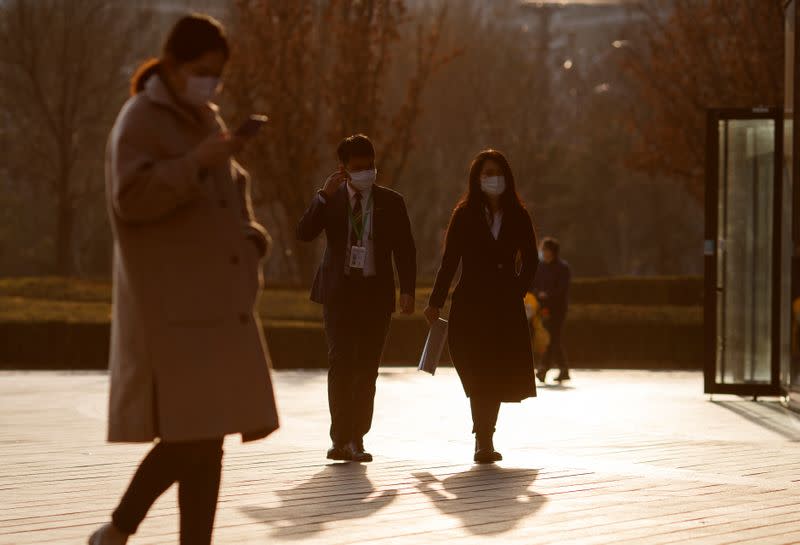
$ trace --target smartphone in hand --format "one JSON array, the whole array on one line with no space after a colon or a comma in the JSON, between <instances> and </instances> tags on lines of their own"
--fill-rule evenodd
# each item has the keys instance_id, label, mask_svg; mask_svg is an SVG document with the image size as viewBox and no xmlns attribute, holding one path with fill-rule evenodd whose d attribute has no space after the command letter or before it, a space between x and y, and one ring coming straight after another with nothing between
<instances>
[{"instance_id":1,"label":"smartphone in hand","mask_svg":"<svg viewBox=\"0 0 800 545\"><path fill-rule=\"evenodd\" d=\"M269 120L268 116L264 115L257 115L255 114L250 116L247 120L238 127L234 133L235 137L249 138L255 136L257 133Z\"/></svg>"}]
</instances>

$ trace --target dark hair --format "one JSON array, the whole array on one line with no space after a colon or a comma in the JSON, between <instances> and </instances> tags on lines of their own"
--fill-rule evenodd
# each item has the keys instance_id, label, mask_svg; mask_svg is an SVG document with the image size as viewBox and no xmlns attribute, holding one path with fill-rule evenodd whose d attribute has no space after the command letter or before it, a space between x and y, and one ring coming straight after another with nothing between
<instances>
[{"instance_id":1,"label":"dark hair","mask_svg":"<svg viewBox=\"0 0 800 545\"><path fill-rule=\"evenodd\" d=\"M542 248L551 251L554 255L554 256L558 257L560 253L560 244L558 240L552 237L545 237L542 242Z\"/></svg>"},{"instance_id":2,"label":"dark hair","mask_svg":"<svg viewBox=\"0 0 800 545\"><path fill-rule=\"evenodd\" d=\"M503 211L516 210L524 210L525 206L517 191L514 177L507 159L501 152L493 149L489 149L481 152L474 158L470 166L468 187L467 191L455 209L464 207L475 210L480 211L489 203L481 188L480 176L484 163L489 160L494 161L500 165L505 179L506 189L500 197L500 204Z\"/></svg>"},{"instance_id":3,"label":"dark hair","mask_svg":"<svg viewBox=\"0 0 800 545\"><path fill-rule=\"evenodd\" d=\"M180 64L193 61L210 52L222 52L227 60L230 55L230 47L223 26L211 16L199 14L190 14L179 19L172 28L162 48L161 58L147 60L140 65L131 79L131 94L135 95L143 90L148 79L160 70L163 59L168 58Z\"/></svg>"},{"instance_id":4,"label":"dark hair","mask_svg":"<svg viewBox=\"0 0 800 545\"><path fill-rule=\"evenodd\" d=\"M346 164L352 157L366 157L375 158L375 149L370 139L366 136L362 134L357 134L346 138L340 142L337 148L337 155L339 160L342 164Z\"/></svg>"}]
</instances>

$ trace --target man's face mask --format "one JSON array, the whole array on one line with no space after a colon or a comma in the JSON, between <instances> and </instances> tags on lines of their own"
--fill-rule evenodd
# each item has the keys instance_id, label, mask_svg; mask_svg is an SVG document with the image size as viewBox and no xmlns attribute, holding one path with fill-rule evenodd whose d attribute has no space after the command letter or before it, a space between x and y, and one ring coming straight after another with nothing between
<instances>
[{"instance_id":1,"label":"man's face mask","mask_svg":"<svg viewBox=\"0 0 800 545\"><path fill-rule=\"evenodd\" d=\"M350 182L353 188L360 192L364 192L369 190L375 182L377 174L377 169L370 169L368 170L364 170L352 172L348 171L348 174L350 178Z\"/></svg>"}]
</instances>

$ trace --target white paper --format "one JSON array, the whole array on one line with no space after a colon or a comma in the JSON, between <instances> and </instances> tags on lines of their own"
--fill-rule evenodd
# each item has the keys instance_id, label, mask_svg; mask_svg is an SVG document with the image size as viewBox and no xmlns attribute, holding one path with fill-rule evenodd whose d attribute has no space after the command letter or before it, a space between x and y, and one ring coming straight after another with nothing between
<instances>
[{"instance_id":1,"label":"white paper","mask_svg":"<svg viewBox=\"0 0 800 545\"><path fill-rule=\"evenodd\" d=\"M444 347L447 341L448 322L440 317L431 327L419 363L418 370L426 372L434 375L441 357Z\"/></svg>"}]
</instances>

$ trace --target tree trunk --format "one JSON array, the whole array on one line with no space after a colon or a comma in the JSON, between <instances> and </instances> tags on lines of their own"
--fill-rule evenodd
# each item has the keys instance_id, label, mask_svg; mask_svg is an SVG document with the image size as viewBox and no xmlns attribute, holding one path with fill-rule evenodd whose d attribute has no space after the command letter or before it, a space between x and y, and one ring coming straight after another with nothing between
<instances>
[{"instance_id":1,"label":"tree trunk","mask_svg":"<svg viewBox=\"0 0 800 545\"><path fill-rule=\"evenodd\" d=\"M56 273L63 276L72 276L74 272L73 247L74 213L70 200L65 191L61 191L58 198L55 241L56 245Z\"/></svg>"}]
</instances>

